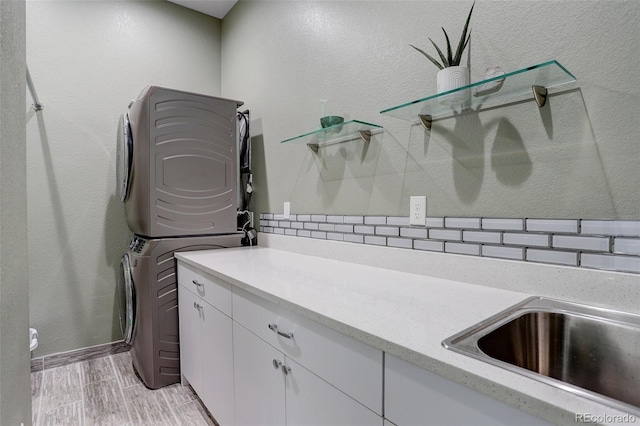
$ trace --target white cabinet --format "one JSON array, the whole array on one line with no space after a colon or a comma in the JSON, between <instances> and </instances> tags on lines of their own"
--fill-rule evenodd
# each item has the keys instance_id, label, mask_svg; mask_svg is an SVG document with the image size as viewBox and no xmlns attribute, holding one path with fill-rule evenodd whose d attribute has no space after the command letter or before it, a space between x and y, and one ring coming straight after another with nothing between
<instances>
[{"instance_id":1,"label":"white cabinet","mask_svg":"<svg viewBox=\"0 0 640 426\"><path fill-rule=\"evenodd\" d=\"M536 425L547 424L542 420L511 406L388 354L383 359L383 352L244 290L200 271L182 262L178 262L181 365L184 382L190 383L220 426L281 426L372 425L383 426L444 425Z\"/></svg>"},{"instance_id":2,"label":"white cabinet","mask_svg":"<svg viewBox=\"0 0 640 426\"><path fill-rule=\"evenodd\" d=\"M234 287L232 299L233 304L236 418L237 425L305 425L382 425L382 352L298 315L243 290Z\"/></svg>"},{"instance_id":3,"label":"white cabinet","mask_svg":"<svg viewBox=\"0 0 640 426\"><path fill-rule=\"evenodd\" d=\"M399 426L426 424L455 426L480 425L494 426L505 425L548 425L545 421L467 387L411 364L394 356L386 355L385 360L385 418Z\"/></svg>"},{"instance_id":4,"label":"white cabinet","mask_svg":"<svg viewBox=\"0 0 640 426\"><path fill-rule=\"evenodd\" d=\"M382 425L382 352L330 329L277 306L272 303L240 289L233 288L233 334L235 383L236 425L259 425Z\"/></svg>"},{"instance_id":5,"label":"white cabinet","mask_svg":"<svg viewBox=\"0 0 640 426\"><path fill-rule=\"evenodd\" d=\"M178 304L179 312L181 373L184 381L190 384L220 425L234 425L233 371L232 319L221 310L231 311L231 292L229 284L218 282L212 277L199 273L187 265L178 263ZM209 301L216 303L213 306Z\"/></svg>"},{"instance_id":6,"label":"white cabinet","mask_svg":"<svg viewBox=\"0 0 640 426\"><path fill-rule=\"evenodd\" d=\"M382 373L382 351L365 344L320 324L310 320L236 287L233 288L233 320L241 325L281 352L289 359L302 366L382 417L382 392L383 388Z\"/></svg>"},{"instance_id":7,"label":"white cabinet","mask_svg":"<svg viewBox=\"0 0 640 426\"><path fill-rule=\"evenodd\" d=\"M258 425L267 425L280 426L285 425L285 376L280 368L284 363L284 355L241 326L234 322L233 327L234 339L233 343L234 351L235 390L236 424L249 426Z\"/></svg>"},{"instance_id":8,"label":"white cabinet","mask_svg":"<svg viewBox=\"0 0 640 426\"><path fill-rule=\"evenodd\" d=\"M183 381L191 385L219 424L223 426L284 425L382 425L383 355L381 351L275 305L263 299L217 279L182 262L178 262L179 302L181 346L181 362Z\"/></svg>"},{"instance_id":9,"label":"white cabinet","mask_svg":"<svg viewBox=\"0 0 640 426\"><path fill-rule=\"evenodd\" d=\"M291 359L234 321L234 352L236 425L241 426L268 425L279 426L286 425L348 426L383 425L381 417Z\"/></svg>"},{"instance_id":10,"label":"white cabinet","mask_svg":"<svg viewBox=\"0 0 640 426\"><path fill-rule=\"evenodd\" d=\"M372 411L294 361L287 358L285 362L288 373L286 377L286 419L288 425L307 425L324 426L328 425L341 426L351 426L382 425L382 417Z\"/></svg>"},{"instance_id":11,"label":"white cabinet","mask_svg":"<svg viewBox=\"0 0 640 426\"><path fill-rule=\"evenodd\" d=\"M201 303L201 299L197 296L189 291L183 286L179 286L178 293L179 324L180 330L180 358L181 374L191 385L198 394L202 394L202 344L201 331L202 327L201 323L200 312L197 306Z\"/></svg>"},{"instance_id":12,"label":"white cabinet","mask_svg":"<svg viewBox=\"0 0 640 426\"><path fill-rule=\"evenodd\" d=\"M203 392L201 399L205 405L215 417L220 425L232 425L234 421L234 391L232 331L232 319L204 301L202 313L202 366Z\"/></svg>"}]
</instances>

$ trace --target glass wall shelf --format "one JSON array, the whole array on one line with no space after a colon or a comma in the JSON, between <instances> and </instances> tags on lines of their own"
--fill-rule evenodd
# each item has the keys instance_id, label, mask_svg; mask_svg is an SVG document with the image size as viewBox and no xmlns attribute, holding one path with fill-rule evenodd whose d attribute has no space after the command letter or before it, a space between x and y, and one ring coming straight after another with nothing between
<instances>
[{"instance_id":1,"label":"glass wall shelf","mask_svg":"<svg viewBox=\"0 0 640 426\"><path fill-rule=\"evenodd\" d=\"M437 94L383 110L379 113L410 121L415 121L419 119L426 128L430 129L432 118L471 108L488 103L504 102L526 94L532 94L540 108L546 104L547 89L576 81L575 77L557 61L552 60L543 63L480 81L449 91ZM459 92L468 91L462 101L447 102L447 96ZM497 84L502 80L502 87ZM497 88L490 88L497 85Z\"/></svg>"},{"instance_id":2,"label":"glass wall shelf","mask_svg":"<svg viewBox=\"0 0 640 426\"><path fill-rule=\"evenodd\" d=\"M373 133L382 130L382 126L357 120L351 120L343 123L309 132L304 134L281 141L281 143L306 143L312 151L317 153L320 146L352 139L359 136L365 142L369 142Z\"/></svg>"}]
</instances>

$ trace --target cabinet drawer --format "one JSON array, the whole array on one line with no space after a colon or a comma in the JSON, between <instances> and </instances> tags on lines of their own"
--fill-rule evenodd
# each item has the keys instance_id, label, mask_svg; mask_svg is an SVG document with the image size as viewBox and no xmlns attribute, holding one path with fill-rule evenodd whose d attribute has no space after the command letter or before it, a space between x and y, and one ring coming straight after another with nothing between
<instances>
[{"instance_id":1,"label":"cabinet drawer","mask_svg":"<svg viewBox=\"0 0 640 426\"><path fill-rule=\"evenodd\" d=\"M228 316L231 316L232 303L231 298L231 285L225 281L197 269L178 260L178 283L183 287L202 298L205 301L219 310Z\"/></svg>"},{"instance_id":2,"label":"cabinet drawer","mask_svg":"<svg viewBox=\"0 0 640 426\"><path fill-rule=\"evenodd\" d=\"M379 415L382 413L382 377L383 371L381 351L294 313L236 287L233 288L233 319L277 349L281 351L287 356L352 397ZM291 338L284 337L272 329L274 325L282 334L293 333Z\"/></svg>"}]
</instances>

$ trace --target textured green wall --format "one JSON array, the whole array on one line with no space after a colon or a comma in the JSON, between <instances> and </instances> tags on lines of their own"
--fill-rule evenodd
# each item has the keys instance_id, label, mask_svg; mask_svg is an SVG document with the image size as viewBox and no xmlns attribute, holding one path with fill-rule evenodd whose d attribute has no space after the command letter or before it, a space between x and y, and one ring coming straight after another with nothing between
<instances>
[{"instance_id":1,"label":"textured green wall","mask_svg":"<svg viewBox=\"0 0 640 426\"><path fill-rule=\"evenodd\" d=\"M27 3L27 59L38 94L45 107L41 113L28 115L27 129L29 278L31 324L39 330L40 344L34 357L101 344L122 339L118 321L116 282L120 258L126 250L131 234L126 224L123 204L116 198L116 130L119 116L126 111L129 101L150 84L215 95L220 95L220 20L165 1L36 1Z\"/></svg>"},{"instance_id":2,"label":"textured green wall","mask_svg":"<svg viewBox=\"0 0 640 426\"><path fill-rule=\"evenodd\" d=\"M27 208L26 193L25 79L25 1L1 1L0 6L0 424L5 425L31 424L30 362L28 333L29 325L26 236L27 232L26 212Z\"/></svg>"},{"instance_id":3,"label":"textured green wall","mask_svg":"<svg viewBox=\"0 0 640 426\"><path fill-rule=\"evenodd\" d=\"M471 21L472 35L468 58L473 82L479 80L488 67L498 66L509 72L555 58L577 76L578 84L551 97L548 106L539 110L533 99L458 115L434 122L434 129L428 134L420 126L379 114L381 110L435 93L436 68L421 55L409 47L410 43L429 49L428 37L442 43L442 25L455 40L460 32L472 1L426 1L282 2L240 1L222 21L222 94L245 100L260 135L254 138L255 199L257 212L282 212L284 201L291 201L291 213L407 215L409 195L426 195L428 216L592 218L637 219L640 215L640 120L640 34L640 3L636 1L538 1L516 2L477 0ZM365 147L361 141L332 145L315 155L303 145L279 144L283 140L316 129L321 114L320 99L326 99L331 113L384 125L385 131Z\"/></svg>"}]
</instances>

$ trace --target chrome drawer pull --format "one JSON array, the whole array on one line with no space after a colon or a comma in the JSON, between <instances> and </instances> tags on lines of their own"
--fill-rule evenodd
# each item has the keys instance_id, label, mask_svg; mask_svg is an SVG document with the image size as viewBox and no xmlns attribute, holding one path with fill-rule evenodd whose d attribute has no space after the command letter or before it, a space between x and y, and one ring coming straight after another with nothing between
<instances>
[{"instance_id":1,"label":"chrome drawer pull","mask_svg":"<svg viewBox=\"0 0 640 426\"><path fill-rule=\"evenodd\" d=\"M281 367L282 366L282 362L278 360L274 359L273 359L272 363L274 368L277 369Z\"/></svg>"},{"instance_id":2,"label":"chrome drawer pull","mask_svg":"<svg viewBox=\"0 0 640 426\"><path fill-rule=\"evenodd\" d=\"M282 372L283 372L285 376L289 374L291 372L291 368L289 366L283 365L281 366Z\"/></svg>"},{"instance_id":3,"label":"chrome drawer pull","mask_svg":"<svg viewBox=\"0 0 640 426\"><path fill-rule=\"evenodd\" d=\"M198 287L204 287L204 284L202 283L197 282L195 279L191 281L193 282L192 283Z\"/></svg>"},{"instance_id":4,"label":"chrome drawer pull","mask_svg":"<svg viewBox=\"0 0 640 426\"><path fill-rule=\"evenodd\" d=\"M202 308L202 306L196 302L194 302L194 308L196 308L199 312Z\"/></svg>"},{"instance_id":5,"label":"chrome drawer pull","mask_svg":"<svg viewBox=\"0 0 640 426\"><path fill-rule=\"evenodd\" d=\"M279 335L288 339L292 339L293 337L293 333L290 332L288 333L283 332L278 330L278 326L275 324L270 324L269 323L268 328Z\"/></svg>"}]
</instances>

